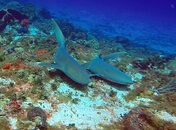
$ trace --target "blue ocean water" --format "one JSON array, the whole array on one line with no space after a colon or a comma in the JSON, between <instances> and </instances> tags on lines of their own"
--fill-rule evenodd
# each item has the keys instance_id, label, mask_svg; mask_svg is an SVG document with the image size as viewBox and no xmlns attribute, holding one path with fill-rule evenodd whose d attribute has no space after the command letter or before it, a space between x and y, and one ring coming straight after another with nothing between
<instances>
[{"instance_id":1,"label":"blue ocean water","mask_svg":"<svg viewBox=\"0 0 176 130\"><path fill-rule=\"evenodd\" d=\"M160 50L170 53L176 53L175 47L176 37L175 38L176 30L176 0L154 0L156 1L150 0L41 0L43 1L37 0L29 0L26 2L32 2L37 6L46 8L50 11L55 15L60 17L69 19L73 23L87 29L92 33L96 33L96 35L100 35L100 33L107 36L124 36L135 42L149 46L154 48Z\"/></svg>"}]
</instances>

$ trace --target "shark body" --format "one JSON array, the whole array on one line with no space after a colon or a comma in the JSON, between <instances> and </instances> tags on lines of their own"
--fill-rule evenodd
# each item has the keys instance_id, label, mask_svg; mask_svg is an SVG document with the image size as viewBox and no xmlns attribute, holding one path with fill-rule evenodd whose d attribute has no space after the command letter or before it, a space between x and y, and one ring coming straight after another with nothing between
<instances>
[{"instance_id":1,"label":"shark body","mask_svg":"<svg viewBox=\"0 0 176 130\"><path fill-rule=\"evenodd\" d=\"M65 47L65 39L62 33L62 32L56 22L52 19L52 22L57 41L60 43L60 46L57 50L55 55L54 56L54 62L56 63L40 63L39 65L43 66L50 67L61 70L63 72L70 78L74 81L82 85L85 85L89 83L90 82L90 78L88 72L68 53Z\"/></svg>"},{"instance_id":2,"label":"shark body","mask_svg":"<svg viewBox=\"0 0 176 130\"><path fill-rule=\"evenodd\" d=\"M91 61L90 63L84 65L86 68L87 69L95 74L95 76L98 76L102 78L110 81L116 83L126 85L132 84L133 82L131 78L126 74L118 69L119 68L116 68L105 62L105 60L110 60L108 59L113 58L124 53L125 52L120 52L122 53L113 53L109 55L102 57L99 56Z\"/></svg>"}]
</instances>

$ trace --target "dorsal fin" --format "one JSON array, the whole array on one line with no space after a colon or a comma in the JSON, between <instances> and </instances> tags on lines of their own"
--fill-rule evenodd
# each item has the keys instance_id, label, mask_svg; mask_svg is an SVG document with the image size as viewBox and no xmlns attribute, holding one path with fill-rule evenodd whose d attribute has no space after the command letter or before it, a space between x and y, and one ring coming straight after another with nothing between
<instances>
[{"instance_id":1,"label":"dorsal fin","mask_svg":"<svg viewBox=\"0 0 176 130\"><path fill-rule=\"evenodd\" d=\"M120 56L126 53L125 51L121 51L123 52L118 52L112 53L108 55L102 57L102 59L106 61L107 60L115 58Z\"/></svg>"},{"instance_id":2,"label":"dorsal fin","mask_svg":"<svg viewBox=\"0 0 176 130\"><path fill-rule=\"evenodd\" d=\"M65 39L63 34L61 30L57 24L54 19L51 19L54 29L54 31L56 36L57 42L61 43L60 44L60 48L61 47L65 48Z\"/></svg>"}]
</instances>

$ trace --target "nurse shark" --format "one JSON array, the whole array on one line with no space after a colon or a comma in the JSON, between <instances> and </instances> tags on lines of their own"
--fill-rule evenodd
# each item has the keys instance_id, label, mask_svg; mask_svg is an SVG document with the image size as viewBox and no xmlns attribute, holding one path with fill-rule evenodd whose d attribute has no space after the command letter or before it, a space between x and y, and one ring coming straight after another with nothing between
<instances>
[{"instance_id":1,"label":"nurse shark","mask_svg":"<svg viewBox=\"0 0 176 130\"><path fill-rule=\"evenodd\" d=\"M78 83L82 85L85 85L89 83L90 81L90 77L88 73L84 68L84 67L79 64L67 51L65 45L65 39L61 30L57 24L54 20L53 18L52 21L51 19L54 29L54 30L56 37L58 43L60 43L60 47L57 50L55 55L54 56L54 63L49 63L43 62L45 63L40 63L38 64L42 66L51 67L60 70L66 74L69 78Z\"/></svg>"},{"instance_id":2,"label":"nurse shark","mask_svg":"<svg viewBox=\"0 0 176 130\"><path fill-rule=\"evenodd\" d=\"M85 68L95 74L93 75L96 76L97 76L112 82L125 85L133 84L133 81L132 80L128 75L121 71L117 68L116 68L105 62L105 61L116 57L125 53L126 52L115 52L117 53L113 53L102 57L100 56L98 56L98 57L94 59L89 63L84 64L84 66Z\"/></svg>"},{"instance_id":3,"label":"nurse shark","mask_svg":"<svg viewBox=\"0 0 176 130\"><path fill-rule=\"evenodd\" d=\"M67 51L65 47L65 39L62 32L56 22L52 18L52 22L57 41L58 42L60 43L60 47L57 50L55 55L54 56L54 63L46 63L48 62L39 63L39 65L53 68L61 70L63 72L70 78L74 81L82 85L85 85L89 83L90 81L90 77L93 76L98 76L110 81L117 83L126 85L130 84L134 83L133 82L130 77L123 72L116 68L106 63L105 60L108 60L125 53L123 52L117 53L113 53L109 55L101 57L100 55L89 63L85 64L84 67L77 62ZM86 70L87 69L94 73L95 74L89 75L88 72ZM85 66L86 68L86 69L84 68Z\"/></svg>"}]
</instances>

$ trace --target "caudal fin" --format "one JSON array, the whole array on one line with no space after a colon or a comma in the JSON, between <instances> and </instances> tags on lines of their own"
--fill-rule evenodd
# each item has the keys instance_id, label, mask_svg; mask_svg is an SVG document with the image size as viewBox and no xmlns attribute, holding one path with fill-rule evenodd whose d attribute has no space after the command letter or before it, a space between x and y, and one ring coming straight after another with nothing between
<instances>
[{"instance_id":1,"label":"caudal fin","mask_svg":"<svg viewBox=\"0 0 176 130\"><path fill-rule=\"evenodd\" d=\"M63 34L61 30L57 24L54 19L51 19L53 26L56 37L57 41L60 43L60 47L64 47L65 49L65 39Z\"/></svg>"}]
</instances>

